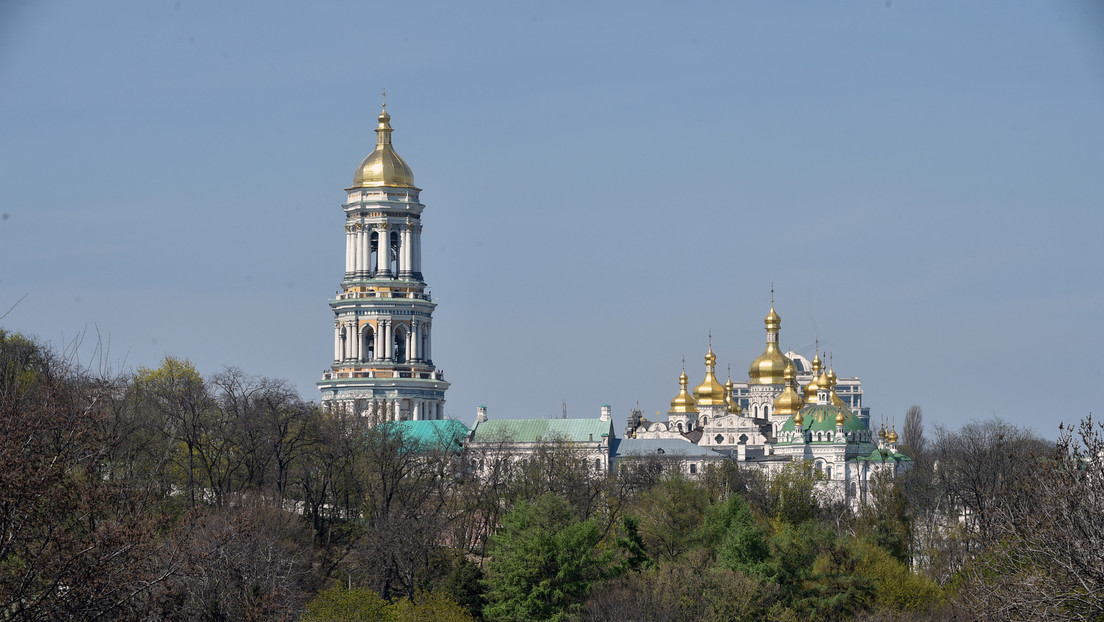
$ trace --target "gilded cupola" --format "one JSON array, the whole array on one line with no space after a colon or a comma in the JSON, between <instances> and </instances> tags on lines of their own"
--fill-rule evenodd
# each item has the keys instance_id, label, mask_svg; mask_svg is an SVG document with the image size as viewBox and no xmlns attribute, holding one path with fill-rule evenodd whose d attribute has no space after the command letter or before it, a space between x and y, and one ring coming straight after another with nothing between
<instances>
[{"instance_id":1,"label":"gilded cupola","mask_svg":"<svg viewBox=\"0 0 1104 622\"><path fill-rule=\"evenodd\" d=\"M724 386L715 378L715 366L716 358L710 346L705 356L706 372L705 378L702 382L694 391L694 396L697 404L702 406L721 405L726 405L726 398Z\"/></svg>"},{"instance_id":2,"label":"gilded cupola","mask_svg":"<svg viewBox=\"0 0 1104 622\"><path fill-rule=\"evenodd\" d=\"M890 443L897 443L899 439L898 435L896 432L894 426L888 434L887 439Z\"/></svg>"},{"instance_id":3,"label":"gilded cupola","mask_svg":"<svg viewBox=\"0 0 1104 622\"><path fill-rule=\"evenodd\" d=\"M804 405L804 400L795 388L796 370L792 360L786 367L784 371L784 378L786 386L781 394L773 401L773 415L792 415L798 412Z\"/></svg>"},{"instance_id":4,"label":"gilded cupola","mask_svg":"<svg viewBox=\"0 0 1104 622\"><path fill-rule=\"evenodd\" d=\"M695 406L695 401L688 391L688 378L684 369L679 377L680 387L680 392L670 403L672 408L667 412L670 414L676 414L697 413Z\"/></svg>"},{"instance_id":5,"label":"gilded cupola","mask_svg":"<svg viewBox=\"0 0 1104 622\"><path fill-rule=\"evenodd\" d=\"M730 414L741 414L742 410L734 395L735 386L730 377L725 384L725 396L727 407L727 412Z\"/></svg>"},{"instance_id":6,"label":"gilded cupola","mask_svg":"<svg viewBox=\"0 0 1104 622\"><path fill-rule=\"evenodd\" d=\"M767 385L784 383L784 372L786 365L789 360L779 349L779 337L781 318L776 312L773 305L773 290L770 310L764 321L767 334L767 339L765 351L749 365L749 379L751 384Z\"/></svg>"},{"instance_id":7,"label":"gilded cupola","mask_svg":"<svg viewBox=\"0 0 1104 622\"><path fill-rule=\"evenodd\" d=\"M374 150L362 161L356 171L352 188L400 187L414 188L414 180L412 170L393 149L391 137L393 130L390 124L390 117L385 108L378 117L377 136L377 143Z\"/></svg>"},{"instance_id":8,"label":"gilded cupola","mask_svg":"<svg viewBox=\"0 0 1104 622\"><path fill-rule=\"evenodd\" d=\"M827 378L829 383L830 397L830 403L836 406L847 408L849 407L838 395L835 390L837 383L837 376L832 366L830 366L827 374Z\"/></svg>"},{"instance_id":9,"label":"gilded cupola","mask_svg":"<svg viewBox=\"0 0 1104 622\"><path fill-rule=\"evenodd\" d=\"M810 381L804 388L805 403L808 405L816 404L817 400L818 381L823 362L819 358L819 351L818 349L812 362L812 377Z\"/></svg>"}]
</instances>

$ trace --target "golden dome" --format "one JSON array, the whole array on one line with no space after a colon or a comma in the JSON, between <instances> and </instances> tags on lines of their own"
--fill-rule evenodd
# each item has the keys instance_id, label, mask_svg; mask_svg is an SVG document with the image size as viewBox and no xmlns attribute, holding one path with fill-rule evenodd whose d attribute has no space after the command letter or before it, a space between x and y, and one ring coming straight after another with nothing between
<instances>
[{"instance_id":1,"label":"golden dome","mask_svg":"<svg viewBox=\"0 0 1104 622\"><path fill-rule=\"evenodd\" d=\"M837 377L833 369L830 366L827 376L829 382L830 396L830 403L833 405L846 408L850 408L838 395L834 390L837 384Z\"/></svg>"},{"instance_id":2,"label":"golden dome","mask_svg":"<svg viewBox=\"0 0 1104 622\"><path fill-rule=\"evenodd\" d=\"M793 386L793 380L795 377L795 370L792 363L785 370L786 385L782 393L773 401L773 414L778 415L789 415L797 413L805 404L802 397Z\"/></svg>"},{"instance_id":3,"label":"golden dome","mask_svg":"<svg viewBox=\"0 0 1104 622\"><path fill-rule=\"evenodd\" d=\"M742 408L736 400L733 394L735 386L730 377L725 384L726 402L728 408L727 410L729 414L739 414L742 412Z\"/></svg>"},{"instance_id":4,"label":"golden dome","mask_svg":"<svg viewBox=\"0 0 1104 622\"><path fill-rule=\"evenodd\" d=\"M725 405L727 402L724 388L715 377L715 364L716 358L710 346L705 358L706 368L706 375L703 381L694 391L694 396L698 405L706 406L713 405Z\"/></svg>"},{"instance_id":5,"label":"golden dome","mask_svg":"<svg viewBox=\"0 0 1104 622\"><path fill-rule=\"evenodd\" d=\"M789 359L779 350L778 340L781 318L775 311L772 301L770 310L764 321L768 337L764 353L754 360L749 367L749 377L751 384L782 384L784 380L783 374Z\"/></svg>"},{"instance_id":6,"label":"golden dome","mask_svg":"<svg viewBox=\"0 0 1104 622\"><path fill-rule=\"evenodd\" d=\"M795 429L800 430L804 423L804 418L800 411L799 411L794 414L793 422L794 420Z\"/></svg>"},{"instance_id":7,"label":"golden dome","mask_svg":"<svg viewBox=\"0 0 1104 622\"><path fill-rule=\"evenodd\" d=\"M376 129L377 137L376 147L361 163L355 172L353 186L349 189L356 188L397 187L415 188L412 170L394 150L391 141L390 116L384 108L378 118L379 123Z\"/></svg>"},{"instance_id":8,"label":"golden dome","mask_svg":"<svg viewBox=\"0 0 1104 622\"><path fill-rule=\"evenodd\" d=\"M879 431L878 436L883 439L887 439L887 433L883 423Z\"/></svg>"},{"instance_id":9,"label":"golden dome","mask_svg":"<svg viewBox=\"0 0 1104 622\"><path fill-rule=\"evenodd\" d=\"M668 412L672 414L697 413L695 406L695 400L689 393L687 389L688 383L688 378L684 370L680 375L680 393L670 402L671 408Z\"/></svg>"},{"instance_id":10,"label":"golden dome","mask_svg":"<svg viewBox=\"0 0 1104 622\"><path fill-rule=\"evenodd\" d=\"M836 413L835 422L837 426L842 426L845 422L845 416L842 410Z\"/></svg>"},{"instance_id":11,"label":"golden dome","mask_svg":"<svg viewBox=\"0 0 1104 622\"><path fill-rule=\"evenodd\" d=\"M894 427L889 433L887 439L891 443L897 443L899 438Z\"/></svg>"},{"instance_id":12,"label":"golden dome","mask_svg":"<svg viewBox=\"0 0 1104 622\"><path fill-rule=\"evenodd\" d=\"M809 405L814 405L817 401L818 379L822 364L818 350L812 362L812 377L809 383L805 386L804 390L805 402Z\"/></svg>"}]
</instances>

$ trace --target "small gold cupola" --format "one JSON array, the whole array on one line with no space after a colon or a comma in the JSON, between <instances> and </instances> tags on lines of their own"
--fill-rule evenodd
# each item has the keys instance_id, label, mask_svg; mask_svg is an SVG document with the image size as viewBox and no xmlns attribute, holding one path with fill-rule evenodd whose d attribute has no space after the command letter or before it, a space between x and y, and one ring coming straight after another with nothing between
<instances>
[{"instance_id":1,"label":"small gold cupola","mask_svg":"<svg viewBox=\"0 0 1104 622\"><path fill-rule=\"evenodd\" d=\"M355 172L353 186L348 189L361 188L394 187L415 188L412 170L393 149L391 137L393 130L390 124L390 115L386 112L385 104L378 118L377 135L377 143L374 150L362 161Z\"/></svg>"},{"instance_id":2,"label":"small gold cupola","mask_svg":"<svg viewBox=\"0 0 1104 622\"><path fill-rule=\"evenodd\" d=\"M850 408L838 395L835 390L838 378L831 364L827 373L827 378L829 383L830 397L830 403L836 406L846 408Z\"/></svg>"},{"instance_id":3,"label":"small gold cupola","mask_svg":"<svg viewBox=\"0 0 1104 622\"><path fill-rule=\"evenodd\" d=\"M786 367L784 371L784 378L786 385L782 393L773 401L773 415L794 415L805 405L804 400L795 387L796 371L795 367L792 361Z\"/></svg>"},{"instance_id":4,"label":"small gold cupola","mask_svg":"<svg viewBox=\"0 0 1104 622\"><path fill-rule=\"evenodd\" d=\"M725 396L728 414L741 414L742 410L734 395L735 386L730 376L725 385Z\"/></svg>"},{"instance_id":5,"label":"small gold cupola","mask_svg":"<svg viewBox=\"0 0 1104 622\"><path fill-rule=\"evenodd\" d=\"M770 311L764 320L767 334L767 338L765 351L749 365L749 377L750 383L763 385L780 384L784 383L784 372L788 359L778 348L781 319L774 309L773 302L773 288L772 286Z\"/></svg>"},{"instance_id":6,"label":"small gold cupola","mask_svg":"<svg viewBox=\"0 0 1104 622\"><path fill-rule=\"evenodd\" d=\"M679 377L680 387L680 392L670 403L671 407L667 414L676 414L697 413L695 406L695 401L688 391L688 378L684 369Z\"/></svg>"},{"instance_id":7,"label":"small gold cupola","mask_svg":"<svg viewBox=\"0 0 1104 622\"><path fill-rule=\"evenodd\" d=\"M818 380L822 367L822 363L819 357L819 347L818 347L812 363L812 377L809 383L804 388L805 402L808 406L816 404L816 398L818 386Z\"/></svg>"},{"instance_id":8,"label":"small gold cupola","mask_svg":"<svg viewBox=\"0 0 1104 622\"><path fill-rule=\"evenodd\" d=\"M705 378L702 382L694 391L694 395L697 405L705 406L718 405L726 405L725 390L723 386L715 377L715 368L716 358L713 352L710 344L707 354L705 355L706 373Z\"/></svg>"}]
</instances>

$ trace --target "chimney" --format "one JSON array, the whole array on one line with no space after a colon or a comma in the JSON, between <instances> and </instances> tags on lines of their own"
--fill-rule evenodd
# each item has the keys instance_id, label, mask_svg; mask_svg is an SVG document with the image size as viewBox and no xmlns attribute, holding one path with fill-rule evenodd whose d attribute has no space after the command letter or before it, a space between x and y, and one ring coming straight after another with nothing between
<instances>
[{"instance_id":1,"label":"chimney","mask_svg":"<svg viewBox=\"0 0 1104 622\"><path fill-rule=\"evenodd\" d=\"M737 446L737 460L740 462L746 462L747 455L747 445L745 441L740 441Z\"/></svg>"},{"instance_id":2,"label":"chimney","mask_svg":"<svg viewBox=\"0 0 1104 622\"><path fill-rule=\"evenodd\" d=\"M600 421L611 421L611 408L609 404L604 404L601 408L601 412Z\"/></svg>"},{"instance_id":3,"label":"chimney","mask_svg":"<svg viewBox=\"0 0 1104 622\"><path fill-rule=\"evenodd\" d=\"M477 413L476 424L487 421L487 408L484 404L477 407Z\"/></svg>"}]
</instances>

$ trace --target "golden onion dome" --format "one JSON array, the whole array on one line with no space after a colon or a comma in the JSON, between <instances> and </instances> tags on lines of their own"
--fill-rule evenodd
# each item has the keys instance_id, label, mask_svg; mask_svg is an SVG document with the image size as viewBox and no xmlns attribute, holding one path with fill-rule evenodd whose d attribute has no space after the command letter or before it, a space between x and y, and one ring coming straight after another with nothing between
<instances>
[{"instance_id":1,"label":"golden onion dome","mask_svg":"<svg viewBox=\"0 0 1104 622\"><path fill-rule=\"evenodd\" d=\"M767 340L765 351L749 365L749 379L751 383L763 385L772 384L782 384L784 380L783 373L789 360L780 350L778 346L778 336L780 329L781 318L776 312L772 302L770 310L764 321L766 326Z\"/></svg>"},{"instance_id":2,"label":"golden onion dome","mask_svg":"<svg viewBox=\"0 0 1104 622\"><path fill-rule=\"evenodd\" d=\"M680 393L670 402L671 406L668 414L674 414L697 413L695 406L695 400L689 393L687 389L688 385L688 378L684 370L680 375L679 381L680 383Z\"/></svg>"},{"instance_id":3,"label":"golden onion dome","mask_svg":"<svg viewBox=\"0 0 1104 622\"><path fill-rule=\"evenodd\" d=\"M804 424L804 418L800 411L799 411L794 414L793 420L796 429L800 430Z\"/></svg>"},{"instance_id":4,"label":"golden onion dome","mask_svg":"<svg viewBox=\"0 0 1104 622\"><path fill-rule=\"evenodd\" d=\"M726 403L728 407L726 411L730 414L739 414L743 411L741 407L734 397L734 390L735 386L730 377L725 384Z\"/></svg>"},{"instance_id":5,"label":"golden onion dome","mask_svg":"<svg viewBox=\"0 0 1104 622\"><path fill-rule=\"evenodd\" d=\"M817 400L818 380L820 371L822 366L822 362L819 358L819 352L818 350L812 362L812 376L810 381L804 388L804 392L806 404L811 405L816 404Z\"/></svg>"},{"instance_id":6,"label":"golden onion dome","mask_svg":"<svg viewBox=\"0 0 1104 622\"><path fill-rule=\"evenodd\" d=\"M880 429L878 435L881 439L886 439L887 437L887 433L885 427L884 429L884 424L883 424Z\"/></svg>"},{"instance_id":7,"label":"golden onion dome","mask_svg":"<svg viewBox=\"0 0 1104 622\"><path fill-rule=\"evenodd\" d=\"M833 405L846 408L850 408L838 395L835 390L837 383L837 376L830 366L827 376L829 382L830 394L830 403Z\"/></svg>"},{"instance_id":8,"label":"golden onion dome","mask_svg":"<svg viewBox=\"0 0 1104 622\"><path fill-rule=\"evenodd\" d=\"M784 370L784 379L786 385L782 393L773 401L773 413L776 415L791 415L797 413L804 405L804 400L794 387L794 380L796 377L796 370L791 360Z\"/></svg>"},{"instance_id":9,"label":"golden onion dome","mask_svg":"<svg viewBox=\"0 0 1104 622\"><path fill-rule=\"evenodd\" d=\"M352 188L402 187L414 189L414 178L411 169L392 147L391 136L393 130L390 125L390 116L384 108L378 118L379 123L376 129L377 137L376 147L361 163L355 173Z\"/></svg>"},{"instance_id":10,"label":"golden onion dome","mask_svg":"<svg viewBox=\"0 0 1104 622\"><path fill-rule=\"evenodd\" d=\"M726 396L724 388L715 377L715 364L716 358L710 346L705 358L706 368L706 375L703 381L694 391L694 396L698 405L706 406L715 405L726 405Z\"/></svg>"},{"instance_id":11,"label":"golden onion dome","mask_svg":"<svg viewBox=\"0 0 1104 622\"><path fill-rule=\"evenodd\" d=\"M836 426L840 426L844 425L846 419L843 411L841 410L836 413L835 419Z\"/></svg>"},{"instance_id":12,"label":"golden onion dome","mask_svg":"<svg viewBox=\"0 0 1104 622\"><path fill-rule=\"evenodd\" d=\"M887 439L891 443L897 443L899 438L894 427L889 433Z\"/></svg>"}]
</instances>

